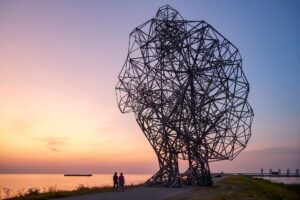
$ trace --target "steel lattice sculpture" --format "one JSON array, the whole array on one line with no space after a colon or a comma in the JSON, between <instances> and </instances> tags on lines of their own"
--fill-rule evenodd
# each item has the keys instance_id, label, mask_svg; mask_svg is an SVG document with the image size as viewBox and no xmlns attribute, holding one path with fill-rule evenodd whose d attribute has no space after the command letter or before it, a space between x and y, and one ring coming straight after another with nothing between
<instances>
[{"instance_id":1,"label":"steel lattice sculpture","mask_svg":"<svg viewBox=\"0 0 300 200\"><path fill-rule=\"evenodd\" d=\"M118 77L119 81L116 87L118 106L122 113L134 112L137 122L157 154L160 170L145 183L150 186L161 185L174 187L179 186L183 181L190 184L211 185L212 181L208 162L235 158L245 147L251 135L251 126L254 114L252 109L247 101L249 90L249 84L242 70L242 60L237 48L210 25L203 21L192 21L184 20L178 12L167 4L160 8L154 18L139 26L131 32L128 56L124 65ZM189 167L185 173L179 175L178 159L188 160Z\"/></svg>"}]
</instances>

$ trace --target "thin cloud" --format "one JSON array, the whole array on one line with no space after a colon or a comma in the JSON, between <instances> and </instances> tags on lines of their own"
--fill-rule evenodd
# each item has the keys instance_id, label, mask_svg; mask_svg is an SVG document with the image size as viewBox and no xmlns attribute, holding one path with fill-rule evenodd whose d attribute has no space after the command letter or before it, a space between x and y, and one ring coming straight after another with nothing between
<instances>
[{"instance_id":1,"label":"thin cloud","mask_svg":"<svg viewBox=\"0 0 300 200\"><path fill-rule=\"evenodd\" d=\"M102 127L97 129L96 132L101 135L101 134L112 131L113 129L113 127L105 126L107 127Z\"/></svg>"},{"instance_id":2,"label":"thin cloud","mask_svg":"<svg viewBox=\"0 0 300 200\"><path fill-rule=\"evenodd\" d=\"M29 129L29 125L27 121L21 118L17 118L19 119L14 119L10 121L11 123L10 129L12 133L17 134L23 134Z\"/></svg>"},{"instance_id":3,"label":"thin cloud","mask_svg":"<svg viewBox=\"0 0 300 200\"><path fill-rule=\"evenodd\" d=\"M66 140L68 140L68 138L58 138L50 137L45 139L46 143L45 147L49 149L50 151L55 152L61 152L62 147L66 145Z\"/></svg>"},{"instance_id":4,"label":"thin cloud","mask_svg":"<svg viewBox=\"0 0 300 200\"><path fill-rule=\"evenodd\" d=\"M16 134L31 140L35 141L39 141L44 144L44 146L48 149L53 152L61 152L62 148L68 143L66 141L70 139L65 137L61 138L57 137L47 137L49 138L41 137L36 137L31 134L30 135L30 131L34 130L34 127L35 128L33 123L29 123L30 121L26 119L19 117L20 118L10 120L10 131L14 134Z\"/></svg>"}]
</instances>

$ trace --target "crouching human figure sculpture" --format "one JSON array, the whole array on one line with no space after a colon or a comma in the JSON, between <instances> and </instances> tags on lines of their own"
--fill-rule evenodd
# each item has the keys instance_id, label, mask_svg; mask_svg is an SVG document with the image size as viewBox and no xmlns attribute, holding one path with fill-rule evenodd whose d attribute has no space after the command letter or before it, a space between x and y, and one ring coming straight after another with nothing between
<instances>
[{"instance_id":1,"label":"crouching human figure sculpture","mask_svg":"<svg viewBox=\"0 0 300 200\"><path fill-rule=\"evenodd\" d=\"M130 34L130 43L126 61L119 75L116 90L118 105L122 113L134 112L137 123L152 146L158 158L159 170L145 184L149 186L159 186L178 187L183 183L198 185L212 185L212 180L208 162L235 158L246 146L251 134L251 126L254 114L252 109L247 101L249 90L249 84L242 70L242 60L237 48L210 25L203 21L194 21L184 20L178 12L168 5L160 8L154 18L135 28ZM183 174L179 174L178 159L188 160L189 167Z\"/></svg>"}]
</instances>

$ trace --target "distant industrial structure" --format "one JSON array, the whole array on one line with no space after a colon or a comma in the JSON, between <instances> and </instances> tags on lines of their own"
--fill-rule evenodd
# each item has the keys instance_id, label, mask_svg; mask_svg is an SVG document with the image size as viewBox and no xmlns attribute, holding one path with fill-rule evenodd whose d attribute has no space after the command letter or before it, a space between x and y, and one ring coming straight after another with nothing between
<instances>
[{"instance_id":1,"label":"distant industrial structure","mask_svg":"<svg viewBox=\"0 0 300 200\"><path fill-rule=\"evenodd\" d=\"M266 170L262 169L261 168L260 173L224 173L227 175L242 175L249 176L266 177L300 177L299 169L292 170L288 169L285 170L287 171L283 171L280 169L276 170L278 171L273 171L273 169Z\"/></svg>"},{"instance_id":2,"label":"distant industrial structure","mask_svg":"<svg viewBox=\"0 0 300 200\"><path fill-rule=\"evenodd\" d=\"M264 169L261 169L260 177L261 176L273 176L288 177L299 177L299 169L295 169L295 171L291 171L290 169L286 169L286 171L285 172L281 171L281 169L276 170L278 171L274 171L271 169L270 168L268 173L266 173L265 174Z\"/></svg>"}]
</instances>

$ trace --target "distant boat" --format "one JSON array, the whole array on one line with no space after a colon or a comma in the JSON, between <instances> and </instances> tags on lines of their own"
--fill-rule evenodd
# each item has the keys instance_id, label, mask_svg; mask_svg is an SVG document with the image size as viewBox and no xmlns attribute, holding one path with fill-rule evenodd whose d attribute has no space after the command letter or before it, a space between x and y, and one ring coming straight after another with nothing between
<instances>
[{"instance_id":1,"label":"distant boat","mask_svg":"<svg viewBox=\"0 0 300 200\"><path fill-rule=\"evenodd\" d=\"M92 176L92 174L64 174L64 176Z\"/></svg>"}]
</instances>

